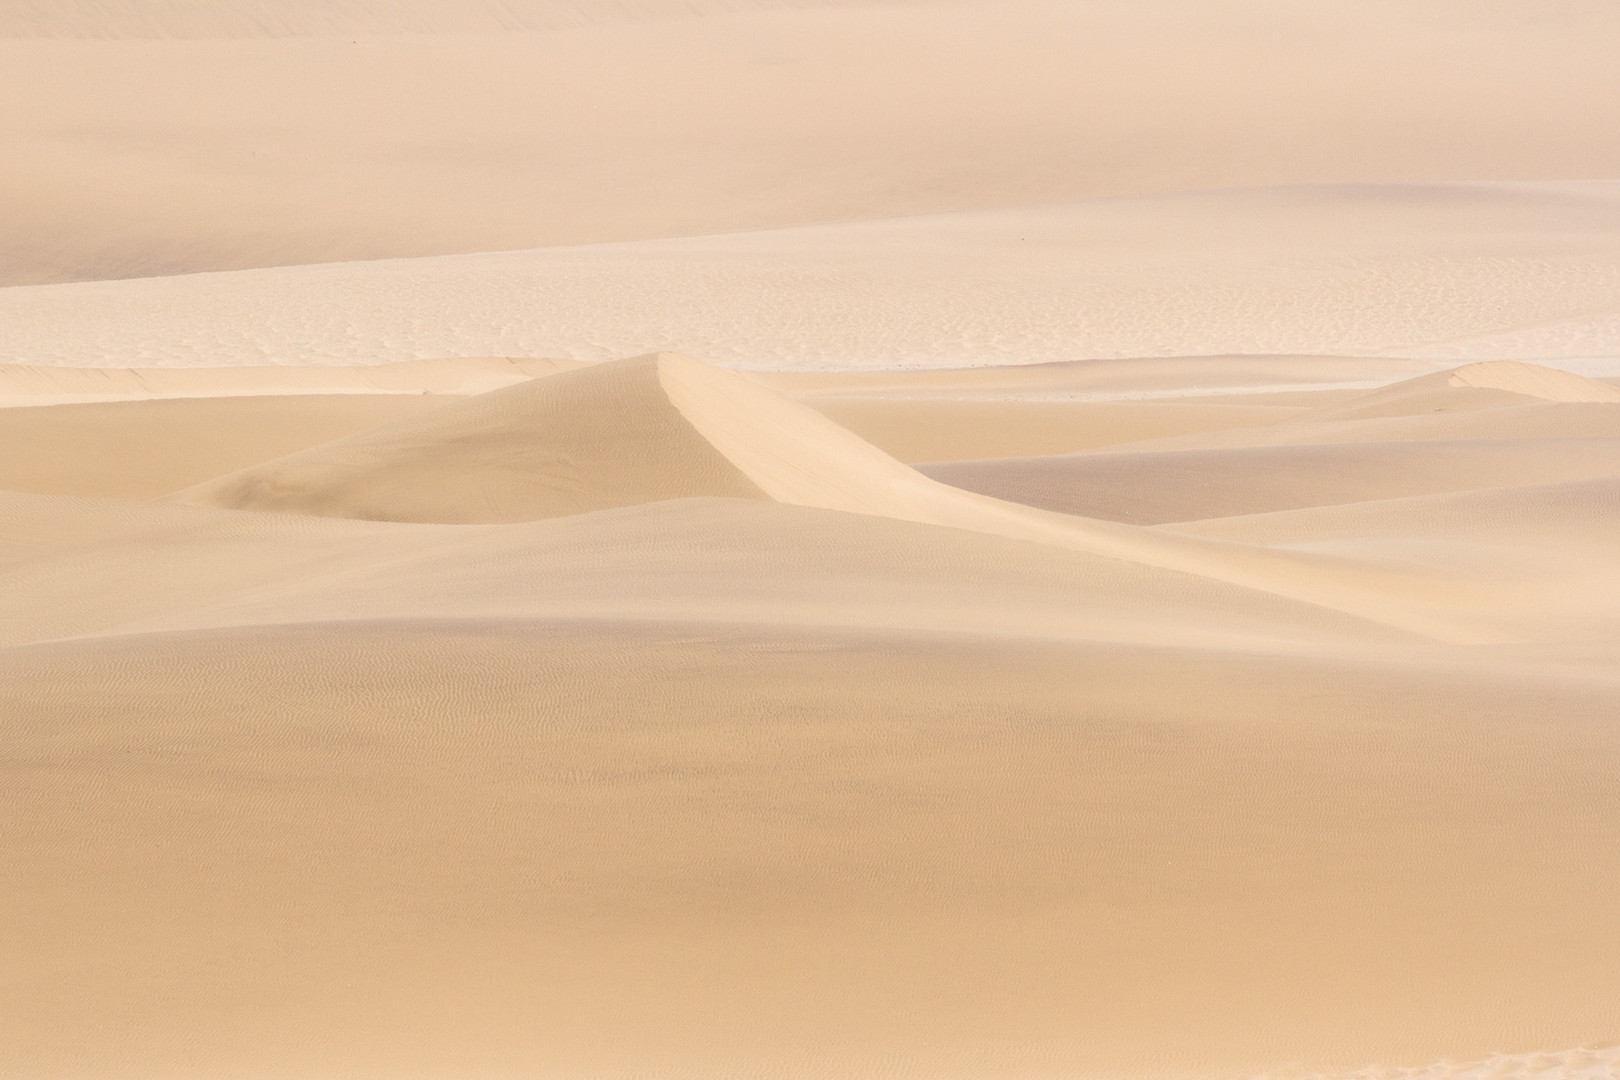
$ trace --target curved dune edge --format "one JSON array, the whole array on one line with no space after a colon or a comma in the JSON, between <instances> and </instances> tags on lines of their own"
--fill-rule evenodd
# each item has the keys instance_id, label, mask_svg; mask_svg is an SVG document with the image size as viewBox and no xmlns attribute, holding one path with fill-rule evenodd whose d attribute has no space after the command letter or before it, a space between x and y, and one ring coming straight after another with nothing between
<instances>
[{"instance_id":1,"label":"curved dune edge","mask_svg":"<svg viewBox=\"0 0 1620 1080\"><path fill-rule=\"evenodd\" d=\"M1332 608L1415 633L1456 642L1495 640L1443 613L1429 614L1395 602L1390 583L1373 581L1346 569L1252 548L1194 543L1129 526L1043 511L968 492L934 481L865 442L819 413L742 376L674 353L658 355L659 378L672 403L693 426L764 493L779 502L984 532L1187 573ZM1410 589L1410 583L1395 583L1393 588Z\"/></svg>"},{"instance_id":2,"label":"curved dune edge","mask_svg":"<svg viewBox=\"0 0 1620 1080\"><path fill-rule=\"evenodd\" d=\"M1448 373L1451 386L1501 390L1551 402L1572 403L1620 403L1620 388L1582 375L1518 361L1484 361L1463 366Z\"/></svg>"},{"instance_id":3,"label":"curved dune edge","mask_svg":"<svg viewBox=\"0 0 1620 1080\"><path fill-rule=\"evenodd\" d=\"M1610 404L1620 402L1620 389L1582 375L1520 361L1503 360L1479 362L1395 382L1345 402L1335 403L1292 419L1295 426L1318 422L1402 418L1444 413L1480 411L1515 405L1550 404Z\"/></svg>"},{"instance_id":4,"label":"curved dune edge","mask_svg":"<svg viewBox=\"0 0 1620 1080\"><path fill-rule=\"evenodd\" d=\"M586 368L485 394L415 418L315 447L189 488L172 498L218 508L435 524L511 523L693 496L741 497L986 533L1193 575L1332 609L1411 633L1454 642L1499 641L1502 636L1458 617L1444 581L1411 579L1302 554L1175 535L1031 508L956 489L923 476L813 409L743 374L722 370L680 354L660 353Z\"/></svg>"},{"instance_id":5,"label":"curved dune edge","mask_svg":"<svg viewBox=\"0 0 1620 1080\"><path fill-rule=\"evenodd\" d=\"M709 496L760 498L765 495L693 429L670 404L657 382L656 357L644 357L565 372L479 395L409 419L319 445L188 488L172 497L181 501L222 508L427 524L489 524L531 521L684 497Z\"/></svg>"}]
</instances>

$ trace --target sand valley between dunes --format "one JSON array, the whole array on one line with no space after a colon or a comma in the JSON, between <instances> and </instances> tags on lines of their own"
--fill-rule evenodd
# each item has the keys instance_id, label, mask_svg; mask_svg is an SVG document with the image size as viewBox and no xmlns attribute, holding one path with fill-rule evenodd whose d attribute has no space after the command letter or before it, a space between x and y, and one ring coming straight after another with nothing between
<instances>
[{"instance_id":1,"label":"sand valley between dunes","mask_svg":"<svg viewBox=\"0 0 1620 1080\"><path fill-rule=\"evenodd\" d=\"M1606 3L932 0L75 1L0 6L0 1080L252 1080L732 1077L1050 1080L1615 1080L1620 1077L1620 179L1620 25Z\"/></svg>"}]
</instances>

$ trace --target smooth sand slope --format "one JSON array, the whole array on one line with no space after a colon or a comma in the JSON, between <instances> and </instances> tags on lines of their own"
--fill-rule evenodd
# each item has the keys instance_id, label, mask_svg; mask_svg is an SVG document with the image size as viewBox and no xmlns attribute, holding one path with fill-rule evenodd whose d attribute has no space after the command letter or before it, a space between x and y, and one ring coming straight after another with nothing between
<instances>
[{"instance_id":1,"label":"smooth sand slope","mask_svg":"<svg viewBox=\"0 0 1620 1080\"><path fill-rule=\"evenodd\" d=\"M663 386L664 357L653 356L540 379L435 410L425 416L316 447L221 478L182 493L181 499L205 505L380 520L451 523L525 521L668 499L705 495L764 498L766 494L694 428L670 399Z\"/></svg>"},{"instance_id":2,"label":"smooth sand slope","mask_svg":"<svg viewBox=\"0 0 1620 1080\"><path fill-rule=\"evenodd\" d=\"M0 1064L25 1075L626 1075L1158 1075L1456 1060L1612 1039L1616 1002L1615 715L1615 686L1501 672L947 637L507 620L390 623L117 637L6 650L0 657L6 759L24 765L5 788L7 965Z\"/></svg>"},{"instance_id":3,"label":"smooth sand slope","mask_svg":"<svg viewBox=\"0 0 1620 1080\"><path fill-rule=\"evenodd\" d=\"M350 0L342 4L253 0L57 0L0 4L0 196L11 209L0 237L0 282L24 283L680 236L1166 191L1305 183L1599 179L1620 175L1612 132L1620 121L1620 21L1606 0L1541 1L1399 0L1280 6L1267 0L1150 0L1129 5L1061 0ZM612 346L616 355L678 345L723 359L703 342L682 338Z\"/></svg>"},{"instance_id":4,"label":"smooth sand slope","mask_svg":"<svg viewBox=\"0 0 1620 1080\"><path fill-rule=\"evenodd\" d=\"M1589 0L0 0L0 993L0 1080L490 1080L516 1077L873 1080L1620 1080L1620 141L1620 7Z\"/></svg>"},{"instance_id":5,"label":"smooth sand slope","mask_svg":"<svg viewBox=\"0 0 1620 1080\"><path fill-rule=\"evenodd\" d=\"M1065 513L1147 525L1464 490L1620 475L1620 439L1538 439L1531 447L1518 440L1473 440L1312 445L998 459L923 466L923 473L968 490Z\"/></svg>"},{"instance_id":6,"label":"smooth sand slope","mask_svg":"<svg viewBox=\"0 0 1620 1080\"><path fill-rule=\"evenodd\" d=\"M1498 360L1419 377L1282 416L1271 424L1233 424L1216 432L1107 445L1107 452L952 462L922 466L926 474L965 489L1050 510L1141 524L1155 524L1472 489L1611 477L1620 471L1620 440L1571 428L1572 439L1550 436L1558 421L1539 434L1499 428L1503 415L1519 418L1521 409L1543 405L1616 405L1620 392L1604 382L1544 367ZM1403 442L1395 425L1355 423L1407 419L1426 423L1428 438ZM1586 409L1579 415L1607 434L1620 409ZM1458 414L1468 418L1465 428L1443 426Z\"/></svg>"},{"instance_id":7,"label":"smooth sand slope","mask_svg":"<svg viewBox=\"0 0 1620 1080\"><path fill-rule=\"evenodd\" d=\"M0 410L0 490L151 499L214 477L221 468L243 467L438 406L441 400L417 394L330 394L258 396L243 394L220 398L187 398L106 402Z\"/></svg>"},{"instance_id":8,"label":"smooth sand slope","mask_svg":"<svg viewBox=\"0 0 1620 1080\"><path fill-rule=\"evenodd\" d=\"M430 523L521 521L691 495L728 495L983 532L1205 577L1323 606L1403 629L1457 641L1493 639L1502 632L1453 619L1442 598L1401 582L1309 557L1192 540L1013 504L938 483L756 379L718 369L680 354L660 354L577 371L496 392L424 417L300 452L178 493L178 500L217 507Z\"/></svg>"},{"instance_id":9,"label":"smooth sand slope","mask_svg":"<svg viewBox=\"0 0 1620 1080\"><path fill-rule=\"evenodd\" d=\"M1462 368L1373 389L1322 389L1346 380L1308 358L774 379L725 371L672 353L565 371L471 395L433 366L371 383L369 392L288 394L294 383L199 374L220 395L0 409L12 482L34 490L0 493L0 1071L30 1076L584 1075L1225 1076L1381 1067L1431 1075L1604 1077L1619 1007L1616 468L1610 441L1525 434L1525 410L1579 410L1589 425L1620 424L1608 387L1520 365ZM1006 409L1105 384L1108 399L1052 400L1098 449L1048 460L1089 463L1159 504L1193 506L1195 488L1164 463L1195 459L1227 499L1444 492L1150 529L1019 506L933 481L832 420L839 401L942 444L1013 438ZM1378 443L1376 425L1467 420L1512 437ZM197 386L126 376L121 391L196 394ZM927 433L980 407L987 434ZM1142 450L1184 440L1234 440L1226 450Z\"/></svg>"}]
</instances>

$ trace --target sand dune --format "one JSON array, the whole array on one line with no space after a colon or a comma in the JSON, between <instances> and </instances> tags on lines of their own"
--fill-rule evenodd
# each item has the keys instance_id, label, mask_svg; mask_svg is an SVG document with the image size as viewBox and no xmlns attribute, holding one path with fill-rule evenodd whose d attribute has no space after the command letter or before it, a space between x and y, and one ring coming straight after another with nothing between
<instances>
[{"instance_id":1,"label":"sand dune","mask_svg":"<svg viewBox=\"0 0 1620 1080\"><path fill-rule=\"evenodd\" d=\"M760 489L684 419L662 388L663 358L654 356L562 374L500 390L398 423L227 475L180 493L184 501L220 507L297 512L377 520L454 523L524 521L660 500L702 495L764 497Z\"/></svg>"},{"instance_id":2,"label":"sand dune","mask_svg":"<svg viewBox=\"0 0 1620 1080\"><path fill-rule=\"evenodd\" d=\"M508 1077L866 1080L1620 1080L1620 155L1620 9L1605 0L1138 0L0 0L0 761L0 1077L36 1080L461 1080Z\"/></svg>"},{"instance_id":3,"label":"sand dune","mask_svg":"<svg viewBox=\"0 0 1620 1080\"><path fill-rule=\"evenodd\" d=\"M933 482L820 413L830 394L669 354L572 370L458 399L416 393L195 398L3 410L0 419L76 417L88 448L124 431L126 477L218 461L200 432L252 444L251 406L269 429L308 437L327 406L412 410L410 415L247 468L169 501L0 493L0 713L0 757L27 767L6 787L0 913L14 929L0 992L0 1069L39 1075L159 1075L180 1046L191 1074L457 1075L538 1068L580 1074L983 1075L988 1065L1054 1075L1353 1074L1372 1063L1523 1062L1499 1051L1579 1047L1608 1039L1615 1006L1611 746L1616 688L1603 646L1620 631L1611 443L1582 439L1266 446L1275 431L1434 421L1430 415L1299 423L1330 408L1128 401L1058 402L1129 428L1150 410L1214 410L1256 448L1201 455L1196 476L1230 462L1216 492L1355 494L1409 482L1496 484L1481 490L1144 529L1021 507ZM868 392L925 428L943 381L995 378L935 373ZM1524 401L1517 389L1501 405L1440 416L1492 424L1531 410L1607 415L1612 403ZM1577 1078L1603 1054L1560 1049L1547 1068ZM1141 497L1186 498L1163 470L1135 478ZM1054 462L1196 457L1101 450Z\"/></svg>"},{"instance_id":4,"label":"sand dune","mask_svg":"<svg viewBox=\"0 0 1620 1080\"><path fill-rule=\"evenodd\" d=\"M1543 557L1526 563L1524 569L1547 567L1556 559L1580 553L1610 560L1616 558L1614 511L1617 497L1616 478L1608 478L1440 494L1177 524L1176 531L1225 536L1270 544L1319 544L1341 537L1387 544L1390 550L1401 548L1434 564L1449 556L1445 548L1434 542L1425 555L1421 551L1426 541L1451 543L1450 555L1461 560L1467 551L1499 547L1542 551ZM1488 530L1479 527L1485 519L1492 523Z\"/></svg>"},{"instance_id":5,"label":"sand dune","mask_svg":"<svg viewBox=\"0 0 1620 1080\"><path fill-rule=\"evenodd\" d=\"M1479 620L1502 619L1512 610L1511 625L1527 638L1596 643L1613 640L1620 628L1620 528L1616 516L1620 493L1614 478L1434 495L1174 525L1177 532L1348 558L1367 566L1453 582L1449 601L1455 614L1472 611ZM1613 657L1598 669L1613 674Z\"/></svg>"},{"instance_id":6,"label":"sand dune","mask_svg":"<svg viewBox=\"0 0 1620 1080\"><path fill-rule=\"evenodd\" d=\"M1459 368L1396 383L1343 406L1322 408L1313 415L1298 418L1301 422L1364 419L1492 409L1537 402L1562 403L1620 403L1620 390L1599 380L1539 365L1508 361L1492 361L1465 365Z\"/></svg>"},{"instance_id":7,"label":"sand dune","mask_svg":"<svg viewBox=\"0 0 1620 1080\"><path fill-rule=\"evenodd\" d=\"M1299 413L1275 423L1148 439L1133 443L1108 443L1094 449L1097 453L1224 449L1240 447L1468 440L1537 440L1566 438L1609 439L1620 435L1620 410L1611 402L1523 402L1525 395L1507 395L1497 389L1445 388L1438 391L1441 399L1462 407L1402 414L1412 403L1393 403L1394 415L1340 420L1336 414L1357 408L1353 403L1340 400L1319 408L1315 413Z\"/></svg>"},{"instance_id":8,"label":"sand dune","mask_svg":"<svg viewBox=\"0 0 1620 1080\"><path fill-rule=\"evenodd\" d=\"M0 604L9 644L91 635L369 620L577 618L789 627L815 626L914 632L946 627L987 636L1270 650L1320 649L1347 642L1409 645L1412 637L1364 620L1210 580L992 535L750 500L685 499L519 525L431 527L213 510L165 503L131 503L15 494L0 496L0 514L11 546L0 570L7 594Z\"/></svg>"},{"instance_id":9,"label":"sand dune","mask_svg":"<svg viewBox=\"0 0 1620 1080\"><path fill-rule=\"evenodd\" d=\"M58 0L0 4L0 189L12 211L0 242L0 282L86 279L677 236L1168 191L1286 184L1614 178L1620 166L1609 135L1619 119L1615 13L1603 0L1545 3L1381 0L1278 11L1265 0L1159 0L1130 6L1041 0L804 3L766 0L350 0L342 4L253 0ZM704 340L608 343L616 356L675 345L719 357Z\"/></svg>"},{"instance_id":10,"label":"sand dune","mask_svg":"<svg viewBox=\"0 0 1620 1080\"><path fill-rule=\"evenodd\" d=\"M805 395L799 398L827 417L899 459L911 463L1000 457L1056 455L1095 447L1193 433L1272 424L1306 411L1309 406L1128 401L973 400L915 396Z\"/></svg>"},{"instance_id":11,"label":"sand dune","mask_svg":"<svg viewBox=\"0 0 1620 1080\"><path fill-rule=\"evenodd\" d=\"M787 371L772 375L772 382L818 401L892 399L1076 401L1136 401L1230 394L1249 396L1276 390L1297 391L1380 386L1429 372L1430 363L1395 357L1242 354L1138 357L1081 360L945 369L860 371Z\"/></svg>"},{"instance_id":12,"label":"sand dune","mask_svg":"<svg viewBox=\"0 0 1620 1080\"><path fill-rule=\"evenodd\" d=\"M1536 365L1503 361L1468 364L1450 373L1451 385L1501 390L1545 401L1560 402L1620 402L1620 389L1593 379Z\"/></svg>"},{"instance_id":13,"label":"sand dune","mask_svg":"<svg viewBox=\"0 0 1620 1080\"><path fill-rule=\"evenodd\" d=\"M1319 384L1333 354L1334 381L1373 386L1478 359L1609 361L1590 375L1619 374L1620 184L1326 185L1168 194L679 239L0 290L0 363L117 367L335 365L460 356L541 356L600 361L673 348L731 368L831 370L1000 366L1107 358L1136 359L1123 367L1083 365L1048 373L1064 394L1196 393L1200 368L1212 387ZM1504 352L1488 336L1552 322L1565 327L1557 341ZM1140 364L1143 358L1178 358L1162 376Z\"/></svg>"},{"instance_id":14,"label":"sand dune","mask_svg":"<svg viewBox=\"0 0 1620 1080\"><path fill-rule=\"evenodd\" d=\"M578 371L499 391L427 416L344 439L231 474L178 493L174 498L199 505L380 520L440 523L517 522L694 495L760 497L787 504L981 532L1197 576L1324 607L1418 634L1456 641L1494 640L1505 631L1499 623L1487 630L1447 614L1445 593L1325 560L1176 536L1002 501L934 481L764 383L675 354L659 354Z\"/></svg>"},{"instance_id":15,"label":"sand dune","mask_svg":"<svg viewBox=\"0 0 1620 1080\"><path fill-rule=\"evenodd\" d=\"M1208 431L1140 440L1108 439L1088 448L1094 452L924 464L923 473L965 489L1055 511L1141 524L1155 524L1463 490L1606 477L1614 474L1614 436L1620 433L1620 391L1599 380L1522 362L1487 362L1421 376L1280 415L1270 423L1228 424Z\"/></svg>"},{"instance_id":16,"label":"sand dune","mask_svg":"<svg viewBox=\"0 0 1620 1080\"><path fill-rule=\"evenodd\" d=\"M967 490L1060 512L1147 525L1476 489L1620 476L1620 439L1475 440L1353 443L997 459L920 466L925 474Z\"/></svg>"},{"instance_id":17,"label":"sand dune","mask_svg":"<svg viewBox=\"0 0 1620 1080\"><path fill-rule=\"evenodd\" d=\"M0 651L0 707L26 720L0 728L6 760L28 763L1 791L8 979L0 985L0 1070L33 1075L158 1075L179 1046L194 1074L444 1075L507 1072L976 1076L993 1067L1056 1075L1256 1072L1291 1062L1334 1073L1380 1062L1474 1061L1501 1046L1568 1048L1607 1038L1615 1013L1615 737L1615 687L1489 671L1287 660L1185 650L1078 648L953 636L731 631L718 626L431 621L119 637Z\"/></svg>"},{"instance_id":18,"label":"sand dune","mask_svg":"<svg viewBox=\"0 0 1620 1080\"><path fill-rule=\"evenodd\" d=\"M209 479L224 469L245 467L437 407L441 400L417 394L274 395L264 396L242 394L221 398L185 398L0 409L0 490L132 498L155 498Z\"/></svg>"}]
</instances>

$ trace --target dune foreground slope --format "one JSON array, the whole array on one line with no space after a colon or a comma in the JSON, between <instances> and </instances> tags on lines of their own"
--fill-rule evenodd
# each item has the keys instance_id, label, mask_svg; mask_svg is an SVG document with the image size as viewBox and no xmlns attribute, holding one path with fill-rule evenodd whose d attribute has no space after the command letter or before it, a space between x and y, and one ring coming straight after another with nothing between
<instances>
[{"instance_id":1,"label":"dune foreground slope","mask_svg":"<svg viewBox=\"0 0 1620 1080\"><path fill-rule=\"evenodd\" d=\"M1620 129L1620 4L1587 0L0 0L0 1080L1620 1080Z\"/></svg>"},{"instance_id":2,"label":"dune foreground slope","mask_svg":"<svg viewBox=\"0 0 1620 1080\"><path fill-rule=\"evenodd\" d=\"M307 393L256 368L187 376L121 376L130 398L0 409L0 438L53 448L58 466L12 464L0 503L0 759L6 763L0 1073L31 1076L564 1075L1230 1076L1405 1069L1424 1075L1612 1076L1620 1001L1620 677L1620 392L1604 381L1525 363L1483 363L1418 375L1367 360L1381 387L1322 389L1322 360L1253 360L1230 392L1208 396L1239 360L1139 365L771 376L664 353L572 369L511 362L492 388L423 364L332 393L334 376L307 374ZM1056 455L911 466L832 419L853 408L880 439L933 428L946 399L988 439L1030 392L1134 376L1155 392L1066 403L1095 446Z\"/></svg>"}]
</instances>

